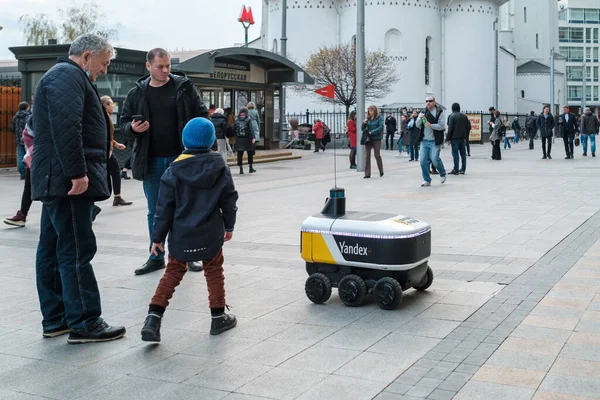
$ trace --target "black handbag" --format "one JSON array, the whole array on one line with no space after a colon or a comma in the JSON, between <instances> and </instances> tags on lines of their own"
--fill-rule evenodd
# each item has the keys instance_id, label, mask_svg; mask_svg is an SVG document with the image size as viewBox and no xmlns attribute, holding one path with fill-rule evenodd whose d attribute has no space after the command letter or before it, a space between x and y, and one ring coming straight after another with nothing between
<instances>
[{"instance_id":1,"label":"black handbag","mask_svg":"<svg viewBox=\"0 0 600 400\"><path fill-rule=\"evenodd\" d=\"M370 136L367 132L368 131L363 131L360 142L361 145L368 145L371 143Z\"/></svg>"},{"instance_id":2,"label":"black handbag","mask_svg":"<svg viewBox=\"0 0 600 400\"><path fill-rule=\"evenodd\" d=\"M577 147L580 146L580 140L579 136L577 136L574 141L574 145Z\"/></svg>"}]
</instances>

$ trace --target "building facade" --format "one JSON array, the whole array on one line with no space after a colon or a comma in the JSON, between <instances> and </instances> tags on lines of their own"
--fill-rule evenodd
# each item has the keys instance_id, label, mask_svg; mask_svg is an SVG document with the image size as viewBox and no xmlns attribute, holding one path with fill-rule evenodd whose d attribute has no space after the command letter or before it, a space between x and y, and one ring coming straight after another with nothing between
<instances>
[{"instance_id":1,"label":"building facade","mask_svg":"<svg viewBox=\"0 0 600 400\"><path fill-rule=\"evenodd\" d=\"M391 87L387 96L375 102L379 105L393 104L412 106L422 106L425 95L434 95L440 103L447 106L456 101L466 110L487 110L489 106L497 104L501 110L513 113L536 109L550 100L550 74L538 75L531 79L529 74L518 74L518 67L533 60L549 67L551 48L558 54L558 9L556 0L365 0L365 43L367 50L383 50L394 60L400 81ZM287 0L287 56L299 64L304 64L320 47L351 43L356 34L356 0ZM282 0L263 0L261 37L251 45L275 52L280 52ZM288 112L327 108L314 95L289 91L287 107ZM566 94L565 84L558 73L555 77L555 104L562 104ZM498 94L494 93L496 67L498 72ZM564 74L564 67L557 58L556 70ZM544 78L548 84L537 85ZM498 45L494 46L497 33Z\"/></svg>"},{"instance_id":2,"label":"building facade","mask_svg":"<svg viewBox=\"0 0 600 400\"><path fill-rule=\"evenodd\" d=\"M599 34L600 26L600 2L593 0L560 0L559 4L558 21L558 30L560 46L560 51L566 58L567 100L569 105L574 109L578 109L584 106L590 107L596 114L600 115L600 92L599 88L600 76L600 60L599 56L600 46Z\"/></svg>"}]
</instances>

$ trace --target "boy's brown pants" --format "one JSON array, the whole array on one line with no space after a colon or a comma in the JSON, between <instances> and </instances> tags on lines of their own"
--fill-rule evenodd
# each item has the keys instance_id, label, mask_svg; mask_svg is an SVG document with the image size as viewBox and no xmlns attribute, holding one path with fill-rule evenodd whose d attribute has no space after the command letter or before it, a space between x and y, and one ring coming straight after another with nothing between
<instances>
[{"instance_id":1,"label":"boy's brown pants","mask_svg":"<svg viewBox=\"0 0 600 400\"><path fill-rule=\"evenodd\" d=\"M211 308L218 308L225 307L225 296L223 266L224 259L221 248L218 253L211 260L203 260L203 271L207 282L209 306ZM157 305L166 308L175 291L175 289L180 283L187 270L187 263L174 258L169 254L165 273L161 279L150 303L152 305Z\"/></svg>"}]
</instances>

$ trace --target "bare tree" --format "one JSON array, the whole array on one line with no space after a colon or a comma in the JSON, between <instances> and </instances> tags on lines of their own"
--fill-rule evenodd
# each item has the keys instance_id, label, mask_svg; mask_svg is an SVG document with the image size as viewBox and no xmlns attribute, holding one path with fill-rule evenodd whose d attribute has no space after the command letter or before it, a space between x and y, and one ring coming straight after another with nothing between
<instances>
[{"instance_id":1,"label":"bare tree","mask_svg":"<svg viewBox=\"0 0 600 400\"><path fill-rule=\"evenodd\" d=\"M347 116L351 106L356 104L356 57L355 46L348 44L324 48L311 55L303 68L315 79L315 87L321 87L334 84L334 100L319 96L323 102L339 104L345 106ZM395 70L393 60L382 51L367 51L365 55L365 99L376 99L384 97L389 92L390 86L399 81L399 77Z\"/></svg>"},{"instance_id":2,"label":"bare tree","mask_svg":"<svg viewBox=\"0 0 600 400\"><path fill-rule=\"evenodd\" d=\"M48 19L47 15L43 14L39 14L34 16L26 15L21 16L20 21L26 44L31 45L41 45L46 44L48 39L56 39L61 43L69 43L83 33L94 33L109 39L118 39L118 24L114 27L106 27L102 23L106 16L102 11L100 7L94 3L92 2L80 5L58 10L61 20L59 23L60 31L55 22Z\"/></svg>"},{"instance_id":3,"label":"bare tree","mask_svg":"<svg viewBox=\"0 0 600 400\"><path fill-rule=\"evenodd\" d=\"M42 45L47 43L48 39L53 39L57 38L57 29L55 24L50 20L48 18L46 14L38 14L34 16L24 15L20 17L19 21L22 25L23 34L27 45Z\"/></svg>"}]
</instances>

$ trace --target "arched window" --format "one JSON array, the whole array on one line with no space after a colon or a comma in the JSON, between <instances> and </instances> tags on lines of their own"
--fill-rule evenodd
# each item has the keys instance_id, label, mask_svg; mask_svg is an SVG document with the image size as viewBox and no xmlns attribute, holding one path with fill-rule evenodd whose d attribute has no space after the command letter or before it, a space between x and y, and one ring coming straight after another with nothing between
<instances>
[{"instance_id":1,"label":"arched window","mask_svg":"<svg viewBox=\"0 0 600 400\"><path fill-rule=\"evenodd\" d=\"M356 35L353 35L352 38L351 45L355 47L356 45L356 40L357 42Z\"/></svg>"},{"instance_id":2,"label":"arched window","mask_svg":"<svg viewBox=\"0 0 600 400\"><path fill-rule=\"evenodd\" d=\"M398 56L402 55L403 51L402 34L399 30L395 29L390 29L385 35L384 45L386 53L391 57Z\"/></svg>"},{"instance_id":3,"label":"arched window","mask_svg":"<svg viewBox=\"0 0 600 400\"><path fill-rule=\"evenodd\" d=\"M272 52L278 54L278 46L277 39L274 39L273 41Z\"/></svg>"},{"instance_id":4,"label":"arched window","mask_svg":"<svg viewBox=\"0 0 600 400\"><path fill-rule=\"evenodd\" d=\"M431 50L430 50L432 38L427 36L425 46L425 84L428 85L430 84L430 78L431 56L430 54Z\"/></svg>"}]
</instances>

